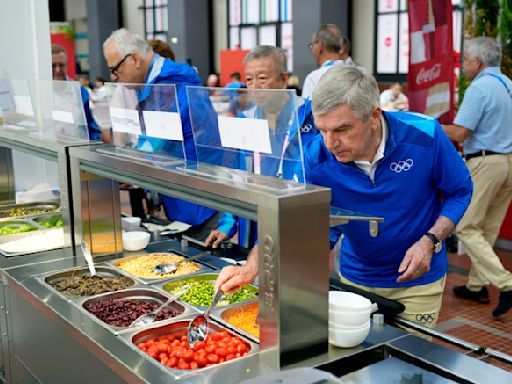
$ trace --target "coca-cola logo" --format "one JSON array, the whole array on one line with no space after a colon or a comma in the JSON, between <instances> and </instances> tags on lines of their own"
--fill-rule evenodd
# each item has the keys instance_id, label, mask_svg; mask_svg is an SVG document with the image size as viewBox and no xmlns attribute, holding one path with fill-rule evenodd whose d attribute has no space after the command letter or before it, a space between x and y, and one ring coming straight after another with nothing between
<instances>
[{"instance_id":1,"label":"coca-cola logo","mask_svg":"<svg viewBox=\"0 0 512 384\"><path fill-rule=\"evenodd\" d=\"M422 67L416 77L416 84L421 85L419 84L431 82L440 77L441 73L441 69L442 67L440 63L438 63L427 69Z\"/></svg>"}]
</instances>

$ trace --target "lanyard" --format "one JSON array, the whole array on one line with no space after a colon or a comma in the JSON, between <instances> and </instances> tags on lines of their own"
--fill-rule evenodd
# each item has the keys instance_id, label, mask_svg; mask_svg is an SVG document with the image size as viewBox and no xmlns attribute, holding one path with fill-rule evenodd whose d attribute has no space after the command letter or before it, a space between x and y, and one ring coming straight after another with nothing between
<instances>
[{"instance_id":1,"label":"lanyard","mask_svg":"<svg viewBox=\"0 0 512 384\"><path fill-rule=\"evenodd\" d=\"M511 91L504 80L499 76L495 74L487 73L486 74L486 75L491 76L498 80L505 88L507 91L508 95L512 98L512 93Z\"/></svg>"},{"instance_id":2,"label":"lanyard","mask_svg":"<svg viewBox=\"0 0 512 384\"><path fill-rule=\"evenodd\" d=\"M282 149L279 165L278 170L275 176L281 178L283 173L282 170L283 170L284 156L289 143L290 133L290 131L288 130L284 139ZM260 152L254 151L253 155L254 161L254 173L258 175L261 175L261 157Z\"/></svg>"}]
</instances>

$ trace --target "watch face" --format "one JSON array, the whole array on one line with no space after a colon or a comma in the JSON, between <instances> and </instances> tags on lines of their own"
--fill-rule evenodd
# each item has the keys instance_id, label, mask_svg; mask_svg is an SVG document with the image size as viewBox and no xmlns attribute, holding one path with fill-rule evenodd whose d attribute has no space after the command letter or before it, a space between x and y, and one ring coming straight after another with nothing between
<instances>
[{"instance_id":1,"label":"watch face","mask_svg":"<svg viewBox=\"0 0 512 384\"><path fill-rule=\"evenodd\" d=\"M438 242L438 243L434 245L434 251L435 253L439 253L441 251L442 247L442 242Z\"/></svg>"}]
</instances>

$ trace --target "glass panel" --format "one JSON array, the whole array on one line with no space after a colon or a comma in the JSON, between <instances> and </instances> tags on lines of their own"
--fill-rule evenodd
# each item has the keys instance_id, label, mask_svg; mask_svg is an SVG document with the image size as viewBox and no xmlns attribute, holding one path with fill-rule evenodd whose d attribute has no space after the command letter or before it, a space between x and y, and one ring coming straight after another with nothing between
<instances>
[{"instance_id":1,"label":"glass panel","mask_svg":"<svg viewBox=\"0 0 512 384\"><path fill-rule=\"evenodd\" d=\"M403 74L408 74L409 50L409 37L408 18L408 14L405 12L401 12L399 16L400 20L399 45L399 72Z\"/></svg>"},{"instance_id":2,"label":"glass panel","mask_svg":"<svg viewBox=\"0 0 512 384\"><path fill-rule=\"evenodd\" d=\"M35 119L31 93L29 85L27 81L23 79L12 79L0 78L0 126L4 128L28 131L36 131L38 128Z\"/></svg>"},{"instance_id":3,"label":"glass panel","mask_svg":"<svg viewBox=\"0 0 512 384\"><path fill-rule=\"evenodd\" d=\"M276 44L276 25L266 25L264 26L260 26L259 29L259 44L262 45L270 45L275 46Z\"/></svg>"},{"instance_id":4,"label":"glass panel","mask_svg":"<svg viewBox=\"0 0 512 384\"><path fill-rule=\"evenodd\" d=\"M378 12L381 13L390 12L394 12L398 10L398 0L378 0Z\"/></svg>"},{"instance_id":5,"label":"glass panel","mask_svg":"<svg viewBox=\"0 0 512 384\"><path fill-rule=\"evenodd\" d=\"M244 27L246 28L241 28L241 49L250 49L254 48L257 44L257 31L255 27Z\"/></svg>"},{"instance_id":6,"label":"glass panel","mask_svg":"<svg viewBox=\"0 0 512 384\"><path fill-rule=\"evenodd\" d=\"M129 157L137 160L158 161L178 161L185 158L183 143L183 133L178 99L176 95L176 88L174 84L158 85L107 83L110 88L109 112L113 135L113 144L119 148L112 150L118 155Z\"/></svg>"},{"instance_id":7,"label":"glass panel","mask_svg":"<svg viewBox=\"0 0 512 384\"><path fill-rule=\"evenodd\" d=\"M54 135L56 139L65 141L74 140L89 140L89 134L83 106L80 83L75 81L39 81L38 84L40 94L45 95L51 95L51 97L46 97L41 99L41 112L43 127L48 135Z\"/></svg>"},{"instance_id":8,"label":"glass panel","mask_svg":"<svg viewBox=\"0 0 512 384\"><path fill-rule=\"evenodd\" d=\"M241 22L241 0L229 0L229 24L238 26Z\"/></svg>"},{"instance_id":9,"label":"glass panel","mask_svg":"<svg viewBox=\"0 0 512 384\"><path fill-rule=\"evenodd\" d=\"M389 15L379 15L377 21L378 26L377 29L377 73L383 74L388 73L396 74L397 70L397 42L398 14L391 14Z\"/></svg>"},{"instance_id":10,"label":"glass panel","mask_svg":"<svg viewBox=\"0 0 512 384\"><path fill-rule=\"evenodd\" d=\"M297 111L302 99L295 96L293 90L231 89L227 91L219 88L187 87L187 93L192 126L197 155L200 162L218 165L259 175L278 177L303 182L304 176L303 157ZM226 98L224 108L213 108L213 102L218 103L218 92L223 92L230 97ZM245 173L226 172L225 178L233 179L234 175L238 177ZM243 181L248 182L246 177Z\"/></svg>"}]
</instances>

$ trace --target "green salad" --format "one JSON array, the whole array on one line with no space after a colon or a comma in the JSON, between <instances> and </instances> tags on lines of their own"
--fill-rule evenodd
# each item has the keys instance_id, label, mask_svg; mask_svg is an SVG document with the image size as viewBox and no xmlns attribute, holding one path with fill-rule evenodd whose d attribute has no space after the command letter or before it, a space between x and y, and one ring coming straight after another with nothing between
<instances>
[{"instance_id":1,"label":"green salad","mask_svg":"<svg viewBox=\"0 0 512 384\"><path fill-rule=\"evenodd\" d=\"M215 294L214 289L214 282L205 280L206 281L199 281L187 283L187 282L184 283L172 288L170 291L173 294L177 294L187 285L191 285L191 288L180 297L180 299L194 306L210 306L211 303ZM228 305L242 301L256 298L258 295L258 291L253 287L244 287L230 295L223 295L217 305L222 306Z\"/></svg>"},{"instance_id":2,"label":"green salad","mask_svg":"<svg viewBox=\"0 0 512 384\"><path fill-rule=\"evenodd\" d=\"M32 231L37 230L37 227L31 226L33 225L24 224L17 226L19 225L13 226L15 225L9 226L5 226L0 228L0 235L6 235L17 234Z\"/></svg>"}]
</instances>

